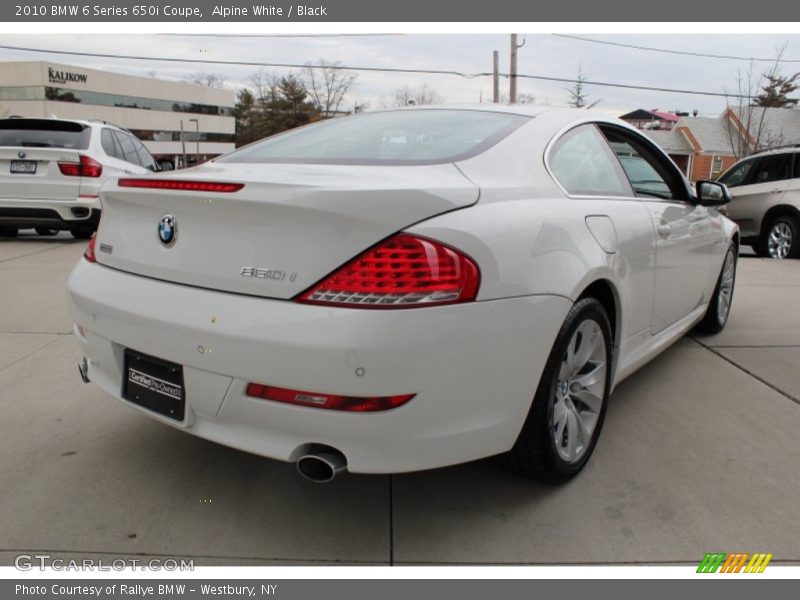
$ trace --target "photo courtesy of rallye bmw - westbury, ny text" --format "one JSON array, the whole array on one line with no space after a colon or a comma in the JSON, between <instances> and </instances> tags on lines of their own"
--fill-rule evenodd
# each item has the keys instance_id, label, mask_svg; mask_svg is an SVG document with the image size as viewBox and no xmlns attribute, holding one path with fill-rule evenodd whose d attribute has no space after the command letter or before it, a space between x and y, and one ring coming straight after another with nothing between
<instances>
[{"instance_id":1,"label":"photo courtesy of rallye bmw - westbury, ny text","mask_svg":"<svg viewBox=\"0 0 800 600\"><path fill-rule=\"evenodd\" d=\"M800 8L770 0L744 8L675 0L668 9L624 0L600 5L340 0L305 4L187 1L153 4L120 1L4 3L0 15L0 598L368 598L517 597L547 594L670 597L708 593L708 584L733 597L789 584L800 572L799 521L800 315Z\"/></svg>"},{"instance_id":2,"label":"photo courtesy of rallye bmw - westbury, ny text","mask_svg":"<svg viewBox=\"0 0 800 600\"><path fill-rule=\"evenodd\" d=\"M244 585L236 583L225 584L213 583L156 583L150 584L109 582L84 585L67 583L26 584L20 583L15 585L13 594L17 597L31 597L40 598L49 596L79 598L85 597L106 598L117 596L131 598L149 598L180 597L186 594L198 593L205 597L223 596L244 597L275 597L278 593L278 584L261 583L257 585Z\"/></svg>"}]
</instances>

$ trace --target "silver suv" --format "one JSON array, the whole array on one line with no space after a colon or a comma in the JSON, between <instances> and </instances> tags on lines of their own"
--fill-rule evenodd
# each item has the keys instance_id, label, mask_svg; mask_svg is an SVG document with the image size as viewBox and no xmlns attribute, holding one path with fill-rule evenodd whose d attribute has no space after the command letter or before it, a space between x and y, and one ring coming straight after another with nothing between
<instances>
[{"instance_id":1,"label":"silver suv","mask_svg":"<svg viewBox=\"0 0 800 600\"><path fill-rule=\"evenodd\" d=\"M743 244L751 246L759 256L778 258L800 258L800 146L773 150L748 157L735 164L718 179L729 188L733 200L727 207L727 215L739 225Z\"/></svg>"},{"instance_id":2,"label":"silver suv","mask_svg":"<svg viewBox=\"0 0 800 600\"><path fill-rule=\"evenodd\" d=\"M0 237L15 237L20 229L33 228L41 235L53 235L59 230L69 230L76 238L89 238L97 228L100 215L99 191L105 180L127 174L143 174L161 169L140 140L124 129L101 121L19 118L0 119Z\"/></svg>"}]
</instances>

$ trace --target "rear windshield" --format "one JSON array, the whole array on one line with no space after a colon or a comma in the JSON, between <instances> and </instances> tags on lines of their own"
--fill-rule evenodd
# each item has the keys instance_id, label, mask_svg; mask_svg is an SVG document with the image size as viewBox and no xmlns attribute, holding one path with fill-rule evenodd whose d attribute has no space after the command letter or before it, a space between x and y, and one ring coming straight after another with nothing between
<instances>
[{"instance_id":1,"label":"rear windshield","mask_svg":"<svg viewBox=\"0 0 800 600\"><path fill-rule=\"evenodd\" d=\"M62 121L31 119L6 119L0 121L0 147L23 147L85 149L89 147L91 128L78 123Z\"/></svg>"},{"instance_id":2,"label":"rear windshield","mask_svg":"<svg viewBox=\"0 0 800 600\"><path fill-rule=\"evenodd\" d=\"M239 163L282 162L328 164L431 164L457 161L479 154L495 144L528 120L526 116L477 110L418 109L368 113L350 117L336 118L274 136L231 153L218 161Z\"/></svg>"}]
</instances>

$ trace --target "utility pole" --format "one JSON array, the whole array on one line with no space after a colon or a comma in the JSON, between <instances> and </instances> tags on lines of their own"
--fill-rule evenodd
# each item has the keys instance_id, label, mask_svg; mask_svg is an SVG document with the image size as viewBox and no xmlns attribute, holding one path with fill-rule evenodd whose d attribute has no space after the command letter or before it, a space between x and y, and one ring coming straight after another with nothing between
<instances>
[{"instance_id":1,"label":"utility pole","mask_svg":"<svg viewBox=\"0 0 800 600\"><path fill-rule=\"evenodd\" d=\"M196 165L200 165L200 143L199 124L199 120L195 118L189 120L189 122L194 122L196 127Z\"/></svg>"},{"instance_id":2,"label":"utility pole","mask_svg":"<svg viewBox=\"0 0 800 600\"><path fill-rule=\"evenodd\" d=\"M184 123L182 119L180 121L180 137L182 148L182 168L187 168L187 161L185 140L184 133Z\"/></svg>"},{"instance_id":3,"label":"utility pole","mask_svg":"<svg viewBox=\"0 0 800 600\"><path fill-rule=\"evenodd\" d=\"M510 78L509 99L509 103L512 104L516 103L517 95L517 50L525 45L525 41L521 44L517 45L517 34L510 34L510 67L509 74Z\"/></svg>"},{"instance_id":4,"label":"utility pole","mask_svg":"<svg viewBox=\"0 0 800 600\"><path fill-rule=\"evenodd\" d=\"M496 49L493 53L493 103L499 103L500 99L499 84L499 53Z\"/></svg>"}]
</instances>

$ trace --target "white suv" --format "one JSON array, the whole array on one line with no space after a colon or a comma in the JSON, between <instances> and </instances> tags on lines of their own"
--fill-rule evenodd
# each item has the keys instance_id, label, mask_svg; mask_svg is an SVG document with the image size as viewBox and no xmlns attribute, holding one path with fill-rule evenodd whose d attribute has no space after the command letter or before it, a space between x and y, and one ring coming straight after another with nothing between
<instances>
[{"instance_id":1,"label":"white suv","mask_svg":"<svg viewBox=\"0 0 800 600\"><path fill-rule=\"evenodd\" d=\"M96 229L100 215L99 189L106 180L125 174L144 174L161 168L141 142L128 131L105 122L55 119L13 118L0 119L0 237L15 237L20 229L33 228L41 235L53 235L59 230L69 230L76 238L90 238Z\"/></svg>"},{"instance_id":2,"label":"white suv","mask_svg":"<svg viewBox=\"0 0 800 600\"><path fill-rule=\"evenodd\" d=\"M735 164L718 179L730 189L732 201L727 207L727 215L741 227L742 244L751 246L759 256L777 258L800 258L800 148L794 146L765 152L749 157Z\"/></svg>"}]
</instances>

